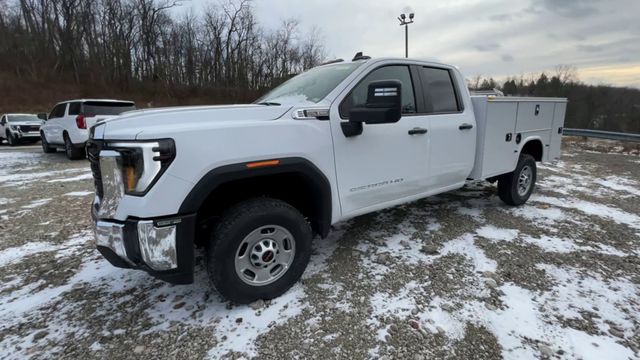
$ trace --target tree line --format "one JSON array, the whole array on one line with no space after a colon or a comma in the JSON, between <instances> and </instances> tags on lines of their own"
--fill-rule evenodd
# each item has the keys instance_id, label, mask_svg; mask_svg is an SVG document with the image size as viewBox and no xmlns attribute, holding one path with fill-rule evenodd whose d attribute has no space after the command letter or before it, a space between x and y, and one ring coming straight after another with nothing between
<instances>
[{"instance_id":1,"label":"tree line","mask_svg":"<svg viewBox=\"0 0 640 360\"><path fill-rule=\"evenodd\" d=\"M173 0L0 0L0 65L19 79L99 84L106 84L126 90L137 83L147 83L198 88L225 88L257 90L273 87L291 74L315 66L325 58L325 51L317 28L302 35L295 20L285 20L276 30L266 30L258 25L250 0L231 0L209 4L196 14L192 12L180 15L173 9L181 5Z\"/></svg>"},{"instance_id":2,"label":"tree line","mask_svg":"<svg viewBox=\"0 0 640 360\"><path fill-rule=\"evenodd\" d=\"M498 89L508 96L564 97L568 99L565 127L572 128L593 129L634 133L640 133L640 90L635 88L617 87L602 85L588 85L579 81L576 69L571 66L558 66L555 70L527 77L523 76L512 76L499 83L495 79L478 76L468 80L469 88L473 90L487 90Z\"/></svg>"}]
</instances>

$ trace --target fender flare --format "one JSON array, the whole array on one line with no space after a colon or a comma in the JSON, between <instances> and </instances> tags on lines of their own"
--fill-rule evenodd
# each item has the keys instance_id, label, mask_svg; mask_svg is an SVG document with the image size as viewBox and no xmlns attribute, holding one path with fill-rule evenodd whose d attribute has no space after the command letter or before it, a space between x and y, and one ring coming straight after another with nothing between
<instances>
[{"instance_id":1,"label":"fender flare","mask_svg":"<svg viewBox=\"0 0 640 360\"><path fill-rule=\"evenodd\" d=\"M320 204L317 219L313 219L319 234L324 238L328 235L331 226L332 204L331 185L324 173L308 160L300 157L288 157L286 158L278 158L279 163L274 166L251 168L246 167L247 162L238 163L221 166L213 169L206 173L195 185L184 199L179 209L179 213L183 214L190 213L197 213L207 198L215 189L224 184L232 181L254 177L288 173L294 173L300 175L313 186L315 191L311 194L314 198L314 203ZM274 160L273 159L261 159L255 161Z\"/></svg>"}]
</instances>

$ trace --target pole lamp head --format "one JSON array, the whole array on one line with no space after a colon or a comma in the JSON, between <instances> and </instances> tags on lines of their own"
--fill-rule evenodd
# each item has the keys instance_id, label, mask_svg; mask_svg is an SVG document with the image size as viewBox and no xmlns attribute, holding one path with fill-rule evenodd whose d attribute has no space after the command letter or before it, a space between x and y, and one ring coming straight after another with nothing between
<instances>
[{"instance_id":1,"label":"pole lamp head","mask_svg":"<svg viewBox=\"0 0 640 360\"><path fill-rule=\"evenodd\" d=\"M414 13L410 13L409 15L409 19L412 20L413 20L414 16Z\"/></svg>"},{"instance_id":2,"label":"pole lamp head","mask_svg":"<svg viewBox=\"0 0 640 360\"><path fill-rule=\"evenodd\" d=\"M405 20L406 16L404 13L400 15L400 18L403 20Z\"/></svg>"}]
</instances>

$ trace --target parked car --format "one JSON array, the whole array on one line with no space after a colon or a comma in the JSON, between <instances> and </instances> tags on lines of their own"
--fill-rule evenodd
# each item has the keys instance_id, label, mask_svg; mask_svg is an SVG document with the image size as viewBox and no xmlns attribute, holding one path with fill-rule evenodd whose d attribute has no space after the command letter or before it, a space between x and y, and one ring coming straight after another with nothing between
<instances>
[{"instance_id":1,"label":"parked car","mask_svg":"<svg viewBox=\"0 0 640 360\"><path fill-rule=\"evenodd\" d=\"M507 97L491 95L470 96L462 74L455 66L418 60L385 58L379 59L357 56L351 63L339 62L316 67L285 82L251 105L183 107L135 112L94 125L87 149L97 192L92 209L98 250L115 266L140 269L171 283L192 283L194 270L194 243L202 241L206 246L206 265L211 281L222 295L233 302L243 303L280 296L300 278L310 258L312 235L328 236L332 224L353 217L462 187L469 179L497 181L497 194L508 205L517 206L526 202L535 188L537 163L558 159L567 99Z\"/></svg>"},{"instance_id":2,"label":"parked car","mask_svg":"<svg viewBox=\"0 0 640 360\"><path fill-rule=\"evenodd\" d=\"M126 111L135 110L135 104L131 101L100 99L81 99L66 101L56 104L51 112L48 116L44 116L45 122L41 128L40 135L42 142L42 148L45 153L50 153L55 152L57 148L64 148L66 155L70 159L81 159L85 157L85 147L88 136L88 129L98 121L107 119L118 115Z\"/></svg>"},{"instance_id":3,"label":"parked car","mask_svg":"<svg viewBox=\"0 0 640 360\"><path fill-rule=\"evenodd\" d=\"M0 144L4 138L11 147L19 144L22 142L30 142L32 143L38 141L40 138L39 130L42 122L35 114L3 114L0 118Z\"/></svg>"}]
</instances>

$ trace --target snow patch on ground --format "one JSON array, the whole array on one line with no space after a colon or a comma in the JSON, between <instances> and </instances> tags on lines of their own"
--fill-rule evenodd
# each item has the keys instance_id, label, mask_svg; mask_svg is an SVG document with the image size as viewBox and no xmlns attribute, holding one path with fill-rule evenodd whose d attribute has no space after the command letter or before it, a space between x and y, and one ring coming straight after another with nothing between
<instances>
[{"instance_id":1,"label":"snow patch on ground","mask_svg":"<svg viewBox=\"0 0 640 360\"><path fill-rule=\"evenodd\" d=\"M599 185L616 191L629 193L628 197L629 196L640 196L640 189L637 188L637 182L625 178L614 176L610 176L604 179L599 179L595 181Z\"/></svg>"},{"instance_id":2,"label":"snow patch on ground","mask_svg":"<svg viewBox=\"0 0 640 360\"><path fill-rule=\"evenodd\" d=\"M80 175L74 177L66 178L53 179L48 181L49 183L68 182L72 182L90 179L94 178L90 172ZM87 170L83 169L81 169L85 171Z\"/></svg>"},{"instance_id":3,"label":"snow patch on ground","mask_svg":"<svg viewBox=\"0 0 640 360\"><path fill-rule=\"evenodd\" d=\"M52 200L51 198L44 198L46 199L42 199L36 200L27 205L22 206L22 208L27 209L33 209L41 206L46 204Z\"/></svg>"},{"instance_id":4,"label":"snow patch on ground","mask_svg":"<svg viewBox=\"0 0 640 360\"><path fill-rule=\"evenodd\" d=\"M63 194L66 196L81 197L89 195L93 195L95 193L92 191L74 191L76 192L71 192Z\"/></svg>"},{"instance_id":5,"label":"snow patch on ground","mask_svg":"<svg viewBox=\"0 0 640 360\"><path fill-rule=\"evenodd\" d=\"M512 241L518 237L519 231L512 229L504 229L498 228L492 225L489 225L479 228L476 232L478 235L491 240L504 241Z\"/></svg>"},{"instance_id":6,"label":"snow patch on ground","mask_svg":"<svg viewBox=\"0 0 640 360\"><path fill-rule=\"evenodd\" d=\"M549 204L564 208L568 208L575 209L586 214L597 216L611 220L619 224L623 224L640 231L640 216L635 215L610 206L577 199L563 199L533 194L530 200Z\"/></svg>"},{"instance_id":7,"label":"snow patch on ground","mask_svg":"<svg viewBox=\"0 0 640 360\"><path fill-rule=\"evenodd\" d=\"M613 337L589 334L548 320L548 317L581 318L580 311L593 311L597 309L600 317L597 321L600 330L606 333L612 324L624 330L625 335L629 336L633 334L633 321L623 314L639 314L640 308L636 301L637 290L633 283L625 279L613 282L603 280L596 275L583 275L573 270L567 270L548 265L538 265L556 281L556 285L550 292L536 293L509 283L498 287L502 294L503 307L495 310L488 310L481 301L469 301L462 304L462 308L457 308L450 312L442 309L447 300L439 298L433 299L425 312L418 314L421 326L433 332L444 331L451 340L460 339L464 334L467 324L472 323L484 326L495 335L503 349L504 359L526 359L540 357L539 348L532 343L537 342L550 347L553 352L564 350L566 358L597 359L626 359L634 356L631 350L617 343ZM470 247L467 240L467 247L458 247L460 254L474 260L477 273L493 268L489 262L476 260L486 258L482 250L475 247ZM411 305L411 299L401 298L405 292L399 292L400 299L390 298L385 302L386 306L374 305L383 310L394 310L402 315ZM508 233L492 229L484 231L500 235L504 239ZM470 240L471 234L463 237Z\"/></svg>"}]
</instances>

